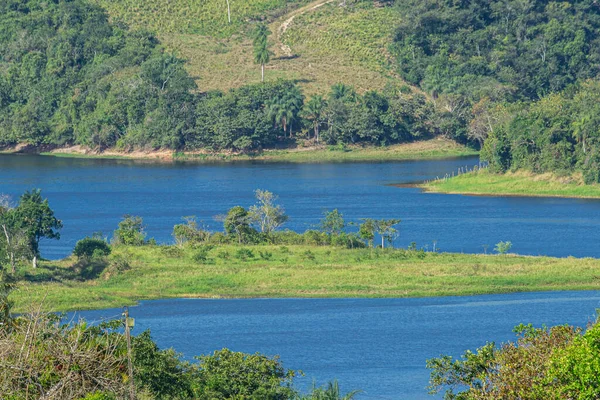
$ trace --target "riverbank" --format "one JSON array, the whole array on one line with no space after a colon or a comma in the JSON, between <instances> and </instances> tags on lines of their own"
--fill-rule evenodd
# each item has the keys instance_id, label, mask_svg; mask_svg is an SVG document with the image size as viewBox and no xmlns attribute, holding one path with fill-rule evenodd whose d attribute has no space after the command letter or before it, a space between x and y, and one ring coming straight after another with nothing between
<instances>
[{"instance_id":1,"label":"riverbank","mask_svg":"<svg viewBox=\"0 0 600 400\"><path fill-rule=\"evenodd\" d=\"M506 255L480 255L383 249L343 249L331 247L303 246L252 246L244 247L223 245L212 248L201 257L199 250L162 246L130 247L116 247L109 259L107 268L94 279L82 280L73 267L77 260L70 259L54 262L45 262L36 270L27 269L19 272L21 282L17 291L12 296L17 311L23 311L27 304L43 303L48 310L59 311L107 308L134 304L140 300L171 298L371 298L433 297L518 292L569 290L600 290L600 280L597 272L600 267L600 259L559 258ZM87 267L88 274L95 269Z\"/></svg>"},{"instance_id":2,"label":"riverbank","mask_svg":"<svg viewBox=\"0 0 600 400\"><path fill-rule=\"evenodd\" d=\"M444 138L436 138L429 140L381 147L371 146L319 146L299 147L287 149L265 150L259 153L252 153L246 154L229 152L223 153L197 152L175 152L170 150L140 151L127 152L107 149L101 152L93 151L81 146L73 146L65 148L53 149L18 146L0 151L5 154L38 154L57 157L119 159L145 160L165 163L178 162L221 162L254 161L304 163L335 162L365 162L437 159L471 156L478 155L477 151Z\"/></svg>"},{"instance_id":3,"label":"riverbank","mask_svg":"<svg viewBox=\"0 0 600 400\"><path fill-rule=\"evenodd\" d=\"M526 171L510 172L503 174L494 174L485 169L479 170L445 179L441 179L423 184L418 186L428 192L452 194L475 195L506 196L547 197L582 198L600 198L600 185L585 185L580 175L561 177L551 174L534 174Z\"/></svg>"}]
</instances>

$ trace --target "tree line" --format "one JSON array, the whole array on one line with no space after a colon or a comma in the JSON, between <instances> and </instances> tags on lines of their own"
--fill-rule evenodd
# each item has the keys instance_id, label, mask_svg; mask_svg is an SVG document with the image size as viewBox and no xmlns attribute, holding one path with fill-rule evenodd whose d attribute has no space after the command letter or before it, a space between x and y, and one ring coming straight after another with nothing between
<instances>
[{"instance_id":1,"label":"tree line","mask_svg":"<svg viewBox=\"0 0 600 400\"><path fill-rule=\"evenodd\" d=\"M84 0L60 0L49 2L38 0L8 0L0 4L0 146L27 144L40 147L80 145L99 150L114 148L125 150L137 149L214 150L255 151L268 147L293 145L299 137L322 143L370 143L380 145L410 141L442 134L456 136L453 126L457 124L449 114L436 112L424 96L405 86L392 86L381 92L372 91L359 96L352 88L341 83L332 87L329 95L306 98L295 82L283 81L244 86L226 93L218 91L203 92L184 68L184 61L165 51L150 32L130 29L119 22L111 23L103 9ZM264 66L270 56L267 42L268 30L265 25L258 25L254 40L256 61Z\"/></svg>"}]
</instances>

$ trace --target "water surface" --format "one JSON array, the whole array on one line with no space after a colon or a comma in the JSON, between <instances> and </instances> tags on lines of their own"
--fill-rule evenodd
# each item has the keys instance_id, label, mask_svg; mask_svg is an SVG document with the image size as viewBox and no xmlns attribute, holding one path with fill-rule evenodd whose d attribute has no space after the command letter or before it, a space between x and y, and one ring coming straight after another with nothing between
<instances>
[{"instance_id":1,"label":"water surface","mask_svg":"<svg viewBox=\"0 0 600 400\"><path fill-rule=\"evenodd\" d=\"M400 236L395 245L406 246L413 242L430 250L436 240L436 247L444 251L477 253L491 250L496 242L513 241L513 251L521 254L563 256L600 256L600 247L595 245L600 227L600 201L556 198L480 197L454 195L426 194L415 188L400 188L389 185L431 179L477 163L477 158L446 160L369 163L299 164L253 162L226 164L156 164L123 160L77 159L20 155L0 155L0 192L17 197L24 191L33 188L41 188L64 225L61 241L42 241L43 255L48 258L60 258L69 254L77 240L98 230L109 236L125 213L144 217L148 234L161 242L172 242L171 229L184 216L195 215L214 231L223 229L213 217L236 205L247 207L254 203L253 190L260 188L277 193L290 218L286 228L301 231L316 226L325 210L339 209L348 220L357 221L361 218L401 218Z\"/></svg>"},{"instance_id":2,"label":"water surface","mask_svg":"<svg viewBox=\"0 0 600 400\"><path fill-rule=\"evenodd\" d=\"M162 348L173 347L187 358L226 347L235 351L280 355L285 367L304 370L306 377L296 380L301 389L307 390L314 380L319 385L337 377L343 390L360 389L364 391L357 399L426 399L429 373L425 366L426 359L446 354L459 356L467 349L475 349L490 341L500 343L515 339L512 328L521 323L532 323L536 326L570 324L585 327L587 323L594 320L595 310L600 304L600 292L547 292L461 297L406 299L276 299L210 300L188 299L148 301L129 310L136 319L135 333L151 328L152 335ZM119 316L121 309L85 311L79 314L92 321Z\"/></svg>"}]
</instances>

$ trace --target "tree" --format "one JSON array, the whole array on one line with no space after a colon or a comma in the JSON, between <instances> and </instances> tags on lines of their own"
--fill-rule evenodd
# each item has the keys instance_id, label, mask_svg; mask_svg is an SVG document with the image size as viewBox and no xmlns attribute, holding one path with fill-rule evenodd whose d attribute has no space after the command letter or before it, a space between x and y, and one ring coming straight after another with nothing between
<instances>
[{"instance_id":1,"label":"tree","mask_svg":"<svg viewBox=\"0 0 600 400\"><path fill-rule=\"evenodd\" d=\"M300 396L298 400L350 400L354 399L356 395L362 391L355 390L345 394L342 394L338 381L334 380L333 382L328 382L327 387L315 387L314 385L310 394L304 396Z\"/></svg>"},{"instance_id":2,"label":"tree","mask_svg":"<svg viewBox=\"0 0 600 400\"><path fill-rule=\"evenodd\" d=\"M368 218L361 221L363 221L359 226L359 236L368 243L369 247L373 247L373 243L376 231L377 231L377 222L373 219Z\"/></svg>"},{"instance_id":3,"label":"tree","mask_svg":"<svg viewBox=\"0 0 600 400\"><path fill-rule=\"evenodd\" d=\"M223 221L225 233L229 235L235 235L239 244L246 242L249 237L257 232L250 227L251 218L247 210L240 206L232 207L225 216L217 216L217 219Z\"/></svg>"},{"instance_id":4,"label":"tree","mask_svg":"<svg viewBox=\"0 0 600 400\"><path fill-rule=\"evenodd\" d=\"M512 242L508 241L504 242L502 241L498 243L497 243L494 250L499 254L504 255L508 253L512 247Z\"/></svg>"},{"instance_id":5,"label":"tree","mask_svg":"<svg viewBox=\"0 0 600 400\"><path fill-rule=\"evenodd\" d=\"M47 199L43 199L41 195L41 190L35 189L31 191L26 191L20 198L19 203L14 212L14 219L16 227L22 230L27 239L29 250L32 256L32 264L35 269L37 266L37 260L40 255L39 246L40 240L44 238L60 240L60 233L58 232L63 226L62 222L54 216L54 212L50 207Z\"/></svg>"},{"instance_id":6,"label":"tree","mask_svg":"<svg viewBox=\"0 0 600 400\"><path fill-rule=\"evenodd\" d=\"M261 82L264 82L264 69L265 65L269 62L272 54L269 49L268 42L268 37L271 33L266 24L262 23L257 25L254 35L253 43L254 53L254 59L256 63L261 65Z\"/></svg>"},{"instance_id":7,"label":"tree","mask_svg":"<svg viewBox=\"0 0 600 400\"><path fill-rule=\"evenodd\" d=\"M386 220L382 219L376 221L376 230L379 235L381 235L382 243L382 248L384 248L384 242L387 241L391 246L398 233L398 231L393 227L402 221L399 219L392 219Z\"/></svg>"},{"instance_id":8,"label":"tree","mask_svg":"<svg viewBox=\"0 0 600 400\"><path fill-rule=\"evenodd\" d=\"M302 113L305 119L311 122L314 132L314 137L317 143L319 143L319 126L323 123L324 111L326 103L322 96L315 95L306 103L303 109Z\"/></svg>"},{"instance_id":9,"label":"tree","mask_svg":"<svg viewBox=\"0 0 600 400\"><path fill-rule=\"evenodd\" d=\"M89 259L93 257L100 256L102 257L107 256L111 253L111 249L108 243L104 240L100 238L94 237L86 237L86 238L79 240L74 247L73 254L80 259L84 258Z\"/></svg>"},{"instance_id":10,"label":"tree","mask_svg":"<svg viewBox=\"0 0 600 400\"><path fill-rule=\"evenodd\" d=\"M343 83L338 83L331 86L330 99L335 100L339 100L351 102L357 101L356 100L357 95L355 89L351 86L347 85Z\"/></svg>"},{"instance_id":11,"label":"tree","mask_svg":"<svg viewBox=\"0 0 600 400\"><path fill-rule=\"evenodd\" d=\"M142 218L138 216L133 216L126 214L118 225L118 229L114 230L113 239L114 243L118 245L135 246L143 246L146 242L146 233Z\"/></svg>"},{"instance_id":12,"label":"tree","mask_svg":"<svg viewBox=\"0 0 600 400\"><path fill-rule=\"evenodd\" d=\"M320 226L321 226L321 230L325 232L330 235L338 235L343 232L345 226L345 222L342 214L336 208L332 211L328 211L324 212L324 217L321 221Z\"/></svg>"},{"instance_id":13,"label":"tree","mask_svg":"<svg viewBox=\"0 0 600 400\"><path fill-rule=\"evenodd\" d=\"M292 134L292 124L299 114L302 108L304 98L300 89L295 84L279 96L272 98L267 104L268 114L271 119L274 120L276 125L279 123L282 127L284 132L284 137L287 137L287 129L289 125L290 138Z\"/></svg>"},{"instance_id":14,"label":"tree","mask_svg":"<svg viewBox=\"0 0 600 400\"><path fill-rule=\"evenodd\" d=\"M27 237L22 229L17 222L15 209L11 204L9 197L0 195L0 255L4 255L7 259L13 274L16 272L16 263L19 258L24 258L28 253L29 247Z\"/></svg>"},{"instance_id":15,"label":"tree","mask_svg":"<svg viewBox=\"0 0 600 400\"><path fill-rule=\"evenodd\" d=\"M286 370L277 357L270 358L260 354L247 354L223 349L212 354L199 357L199 394L196 398L225 399L249 399L286 400L292 398L295 392L292 388L292 381L297 372L290 370Z\"/></svg>"},{"instance_id":16,"label":"tree","mask_svg":"<svg viewBox=\"0 0 600 400\"><path fill-rule=\"evenodd\" d=\"M278 197L271 192L259 189L255 191L257 204L250 207L249 212L250 221L256 225L257 225L260 231L268 236L272 232L284 224L288 219L284 209L281 205L276 204Z\"/></svg>"},{"instance_id":17,"label":"tree","mask_svg":"<svg viewBox=\"0 0 600 400\"><path fill-rule=\"evenodd\" d=\"M193 243L197 243L205 241L209 236L209 232L199 228L195 216L182 217L185 222L184 224L178 224L174 226L173 231L173 236L177 245L181 246L188 242Z\"/></svg>"}]
</instances>

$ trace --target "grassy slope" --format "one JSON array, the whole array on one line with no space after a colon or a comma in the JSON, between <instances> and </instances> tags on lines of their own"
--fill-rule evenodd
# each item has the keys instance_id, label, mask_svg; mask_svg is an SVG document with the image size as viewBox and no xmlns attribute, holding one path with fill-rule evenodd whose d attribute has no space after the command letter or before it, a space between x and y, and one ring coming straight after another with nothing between
<instances>
[{"instance_id":1,"label":"grassy slope","mask_svg":"<svg viewBox=\"0 0 600 400\"><path fill-rule=\"evenodd\" d=\"M187 68L197 80L201 91L217 89L225 90L246 84L260 81L260 70L253 62L252 45L248 35L256 19L265 18L270 21L272 49L275 55L267 68L267 79L287 78L297 80L304 86L306 93L325 93L333 83L342 82L354 85L361 91L384 87L391 77L385 53L399 15L393 8L375 7L372 1L362 0L349 1L346 8L339 7L337 1L312 9L327 0L308 1L262 0L230 0L232 9L232 25L227 24L226 4L225 0L173 0L169 1L151 0L94 0L107 9L114 19L123 20L135 27L147 28L155 32L168 48L188 60ZM283 34L279 36L281 24L289 20L294 17ZM282 50L282 44L288 46L289 50Z\"/></svg>"},{"instance_id":2,"label":"grassy slope","mask_svg":"<svg viewBox=\"0 0 600 400\"><path fill-rule=\"evenodd\" d=\"M493 174L486 170L481 170L443 180L431 182L420 186L427 191L445 193L482 195L560 197L587 198L600 198L600 185L584 185L580 177L560 177L550 174L537 175L522 171L513 173L499 174Z\"/></svg>"},{"instance_id":3,"label":"grassy slope","mask_svg":"<svg viewBox=\"0 0 600 400\"><path fill-rule=\"evenodd\" d=\"M67 281L57 282L57 277L64 273L72 261L48 262L34 273L34 279L41 280L52 278L54 282L21 285L19 290L13 295L18 310L44 299L46 307L53 310L65 310L115 307L133 303L138 300L177 297L400 297L467 295L490 293L559 290L599 290L600 286L597 270L600 266L600 260L589 259L451 254L425 253L420 258L417 252L361 249L351 250L327 247L291 246L287 248L272 246L249 247L256 257L243 262L235 257L236 247L222 246L209 251L210 263L203 264L192 261L193 251L186 250L177 255L165 247L121 248L115 250L116 254L129 259L133 268L120 274L83 282ZM259 252L271 252L271 260L261 259ZM229 253L229 259L219 258L218 253Z\"/></svg>"}]
</instances>

